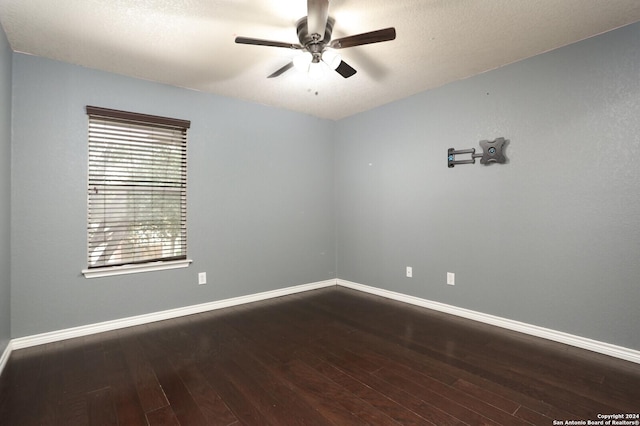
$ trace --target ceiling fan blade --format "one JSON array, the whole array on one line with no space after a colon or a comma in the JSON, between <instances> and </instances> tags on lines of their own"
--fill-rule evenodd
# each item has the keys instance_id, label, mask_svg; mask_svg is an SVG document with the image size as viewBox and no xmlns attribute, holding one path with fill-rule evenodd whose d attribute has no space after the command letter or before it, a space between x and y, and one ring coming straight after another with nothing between
<instances>
[{"instance_id":1,"label":"ceiling fan blade","mask_svg":"<svg viewBox=\"0 0 640 426\"><path fill-rule=\"evenodd\" d=\"M348 78L354 75L357 71L345 62L341 61L337 68L335 70L341 75L345 78Z\"/></svg>"},{"instance_id":2,"label":"ceiling fan blade","mask_svg":"<svg viewBox=\"0 0 640 426\"><path fill-rule=\"evenodd\" d=\"M346 37L334 40L330 43L329 47L336 49L345 48L368 44L394 40L396 37L396 33L395 28L391 27L383 29L351 36Z\"/></svg>"},{"instance_id":3,"label":"ceiling fan blade","mask_svg":"<svg viewBox=\"0 0 640 426\"><path fill-rule=\"evenodd\" d=\"M324 37L326 27L328 18L328 14L329 0L307 0L307 22L308 34L313 37L319 37L316 41L321 41Z\"/></svg>"},{"instance_id":4,"label":"ceiling fan blade","mask_svg":"<svg viewBox=\"0 0 640 426\"><path fill-rule=\"evenodd\" d=\"M245 37L235 37L235 43L242 44L255 45L266 46L287 48L294 49L303 49L302 45L276 41L265 40Z\"/></svg>"},{"instance_id":5,"label":"ceiling fan blade","mask_svg":"<svg viewBox=\"0 0 640 426\"><path fill-rule=\"evenodd\" d=\"M272 78L280 76L282 74L293 67L294 65L294 63L293 62L289 62L289 63L279 69L267 77L268 78Z\"/></svg>"}]
</instances>

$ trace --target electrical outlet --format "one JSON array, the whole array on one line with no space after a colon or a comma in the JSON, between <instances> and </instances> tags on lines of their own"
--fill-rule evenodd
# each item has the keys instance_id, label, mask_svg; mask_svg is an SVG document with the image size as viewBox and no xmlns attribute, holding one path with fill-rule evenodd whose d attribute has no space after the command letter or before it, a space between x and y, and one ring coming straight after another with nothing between
<instances>
[{"instance_id":1,"label":"electrical outlet","mask_svg":"<svg viewBox=\"0 0 640 426\"><path fill-rule=\"evenodd\" d=\"M447 284L452 286L455 285L455 273L447 272Z\"/></svg>"},{"instance_id":2,"label":"electrical outlet","mask_svg":"<svg viewBox=\"0 0 640 426\"><path fill-rule=\"evenodd\" d=\"M406 268L406 277L411 278L412 278L412 267L408 266Z\"/></svg>"},{"instance_id":3,"label":"electrical outlet","mask_svg":"<svg viewBox=\"0 0 640 426\"><path fill-rule=\"evenodd\" d=\"M201 285L206 284L207 281L206 276L206 272L202 272L198 273L198 284Z\"/></svg>"}]
</instances>

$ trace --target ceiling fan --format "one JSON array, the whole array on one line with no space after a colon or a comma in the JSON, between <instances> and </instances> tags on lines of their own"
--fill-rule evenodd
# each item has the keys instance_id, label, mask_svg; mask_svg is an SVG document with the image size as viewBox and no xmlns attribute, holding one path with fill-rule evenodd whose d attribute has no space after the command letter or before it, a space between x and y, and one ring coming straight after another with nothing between
<instances>
[{"instance_id":1,"label":"ceiling fan","mask_svg":"<svg viewBox=\"0 0 640 426\"><path fill-rule=\"evenodd\" d=\"M328 14L329 0L307 0L307 16L300 19L297 23L297 33L300 44L294 44L283 42L258 39L246 37L236 37L235 42L239 44L244 44L288 48L302 51L306 53L297 57L287 64L274 72L268 78L277 77L293 67L306 67L310 73L324 62L345 78L353 76L357 71L342 60L340 56L332 50L339 49L380 42L394 40L396 36L396 29L392 27L337 39L331 40L334 21Z\"/></svg>"}]
</instances>

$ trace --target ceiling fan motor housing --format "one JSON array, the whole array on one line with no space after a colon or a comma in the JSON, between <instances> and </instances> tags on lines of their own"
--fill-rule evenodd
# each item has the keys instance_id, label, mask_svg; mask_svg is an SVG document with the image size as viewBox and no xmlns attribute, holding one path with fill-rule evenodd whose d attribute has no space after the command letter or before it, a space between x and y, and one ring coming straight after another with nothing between
<instances>
[{"instance_id":1,"label":"ceiling fan motor housing","mask_svg":"<svg viewBox=\"0 0 640 426\"><path fill-rule=\"evenodd\" d=\"M331 39L332 31L335 20L328 17L324 35L322 40L318 40L308 33L307 17L302 17L297 23L297 35L301 45L305 46L311 53L317 52L321 52Z\"/></svg>"}]
</instances>

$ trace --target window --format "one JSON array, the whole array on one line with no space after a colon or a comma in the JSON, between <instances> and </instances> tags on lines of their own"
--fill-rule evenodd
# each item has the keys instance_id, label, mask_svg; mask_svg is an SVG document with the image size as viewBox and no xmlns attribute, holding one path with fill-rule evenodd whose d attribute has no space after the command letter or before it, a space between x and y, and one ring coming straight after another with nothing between
<instances>
[{"instance_id":1,"label":"window","mask_svg":"<svg viewBox=\"0 0 640 426\"><path fill-rule=\"evenodd\" d=\"M186 138L189 121L147 115L87 106L86 110L89 118L88 145L88 269L82 271L86 277L91 277L187 266L186 203L187 175Z\"/></svg>"}]
</instances>

